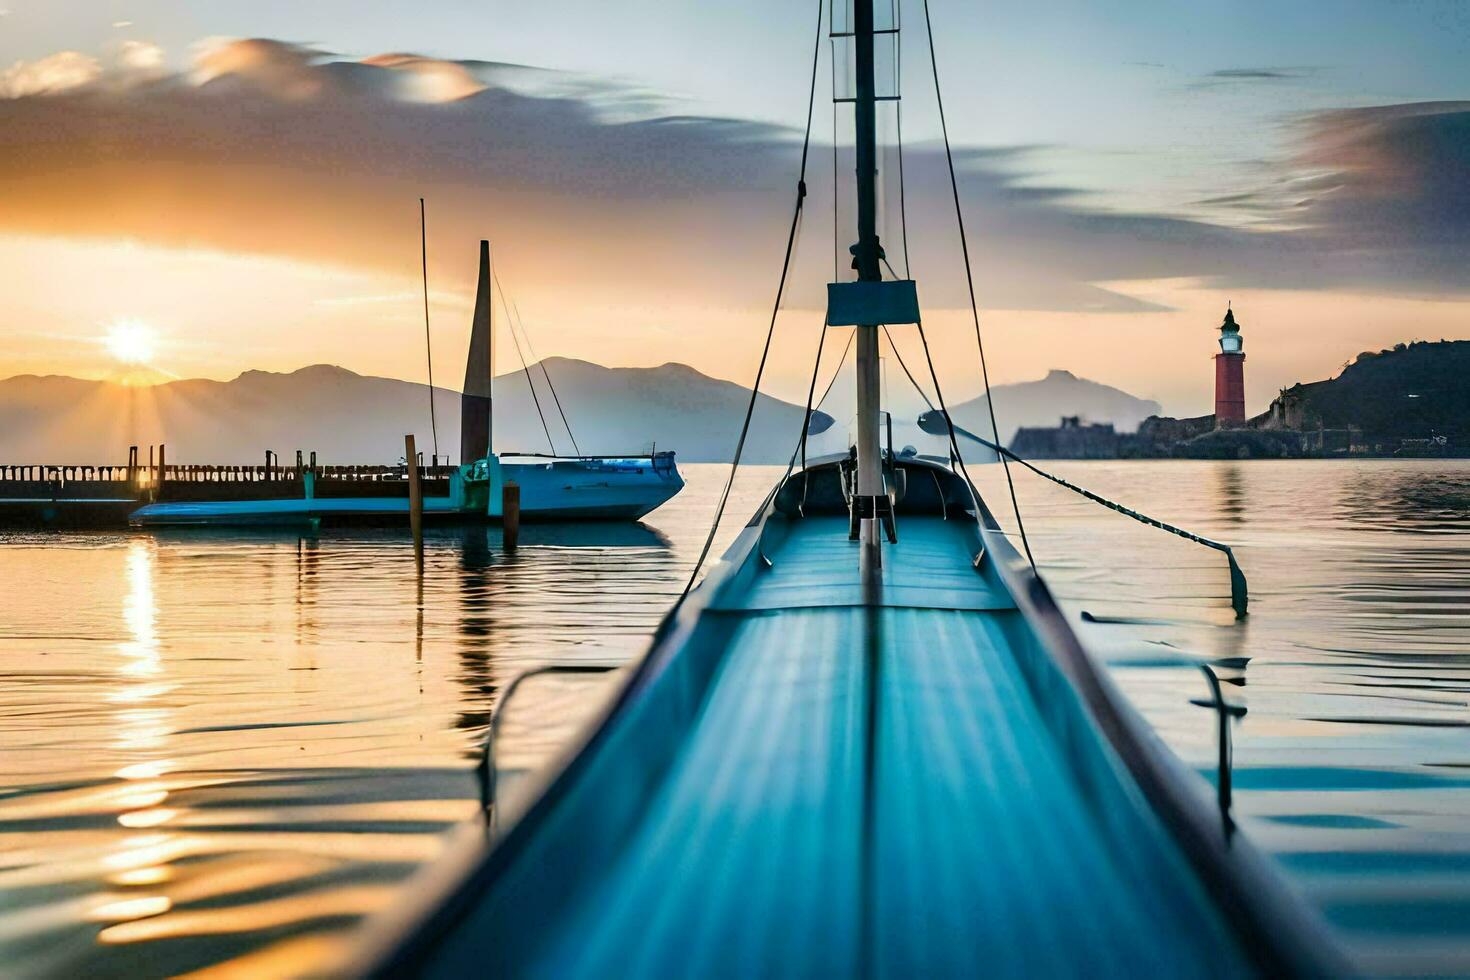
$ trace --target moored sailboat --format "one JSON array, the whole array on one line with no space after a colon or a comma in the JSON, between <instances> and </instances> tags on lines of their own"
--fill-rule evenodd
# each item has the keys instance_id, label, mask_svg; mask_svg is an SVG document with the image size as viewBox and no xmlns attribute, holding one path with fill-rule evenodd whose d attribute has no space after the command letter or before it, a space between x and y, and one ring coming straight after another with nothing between
<instances>
[{"instance_id":1,"label":"moored sailboat","mask_svg":"<svg viewBox=\"0 0 1470 980\"><path fill-rule=\"evenodd\" d=\"M494 340L489 242L481 240L476 298L461 406L461 459L467 462L457 467L438 467L433 473L444 492L423 497L423 516L430 520L498 520L502 515L502 487L512 480L520 487L520 513L523 520L637 520L678 494L684 484L672 451L610 455L547 456L493 451L493 398ZM270 484L261 484L267 495L226 499L170 499L147 504L130 514L130 522L138 526L290 524L308 522L351 523L406 520L410 504L407 467L416 461L405 461L402 472L386 473L370 481L334 479L335 474L312 467L294 484L300 491L289 497L269 494Z\"/></svg>"}]
</instances>

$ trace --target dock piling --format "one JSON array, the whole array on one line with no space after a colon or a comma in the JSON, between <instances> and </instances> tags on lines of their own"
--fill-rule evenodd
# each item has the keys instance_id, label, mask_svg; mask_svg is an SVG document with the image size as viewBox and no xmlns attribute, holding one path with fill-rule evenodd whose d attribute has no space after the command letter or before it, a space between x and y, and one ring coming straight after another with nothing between
<instances>
[{"instance_id":1,"label":"dock piling","mask_svg":"<svg viewBox=\"0 0 1470 980\"><path fill-rule=\"evenodd\" d=\"M410 523L414 544L416 562L421 570L423 565L422 516L423 510L422 491L420 481L420 470L415 444L415 437L408 433L405 437L405 457L409 486L409 509Z\"/></svg>"},{"instance_id":2,"label":"dock piling","mask_svg":"<svg viewBox=\"0 0 1470 980\"><path fill-rule=\"evenodd\" d=\"M502 511L503 545L506 551L513 551L517 549L520 523L520 487L515 481L507 481L502 487Z\"/></svg>"}]
</instances>

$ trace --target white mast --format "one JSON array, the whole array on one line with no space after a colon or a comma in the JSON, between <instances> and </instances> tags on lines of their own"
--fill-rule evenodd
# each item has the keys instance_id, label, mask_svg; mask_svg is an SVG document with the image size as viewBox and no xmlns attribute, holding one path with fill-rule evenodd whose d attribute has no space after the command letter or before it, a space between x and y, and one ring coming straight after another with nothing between
<instances>
[{"instance_id":1,"label":"white mast","mask_svg":"<svg viewBox=\"0 0 1470 980\"><path fill-rule=\"evenodd\" d=\"M876 584L879 578L878 527L885 531L890 543L898 539L884 476L884 465L880 443L881 387L878 331L880 327L920 322L915 283L909 279L884 281L882 275L883 252L877 230L877 188L876 105L878 100L898 97L878 95L875 66L875 36L896 35L897 27L876 29L873 0L852 0L852 31L834 32L834 37L852 38L855 75L855 144L858 241L850 248L858 281L833 283L828 286L827 326L855 326L856 332L857 433L855 474L850 502L850 537L863 539L861 564L865 571L865 584Z\"/></svg>"},{"instance_id":2,"label":"white mast","mask_svg":"<svg viewBox=\"0 0 1470 980\"><path fill-rule=\"evenodd\" d=\"M876 101L874 59L874 23L873 0L854 0L856 177L858 242L851 248L859 281L881 281L881 251L876 226ZM880 401L878 324L864 324L856 327L857 435L857 511L860 517L878 518L878 498L884 495L879 428Z\"/></svg>"}]
</instances>

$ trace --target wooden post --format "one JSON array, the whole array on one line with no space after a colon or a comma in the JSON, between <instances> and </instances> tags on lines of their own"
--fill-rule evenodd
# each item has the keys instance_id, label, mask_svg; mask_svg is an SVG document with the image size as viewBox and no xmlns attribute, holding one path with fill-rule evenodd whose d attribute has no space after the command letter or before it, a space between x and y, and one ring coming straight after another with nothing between
<instances>
[{"instance_id":1,"label":"wooden post","mask_svg":"<svg viewBox=\"0 0 1470 980\"><path fill-rule=\"evenodd\" d=\"M508 481L503 484L502 499L503 547L509 552L517 549L520 521L520 487L515 481Z\"/></svg>"},{"instance_id":2,"label":"wooden post","mask_svg":"<svg viewBox=\"0 0 1470 980\"><path fill-rule=\"evenodd\" d=\"M414 544L416 561L421 569L423 561L422 516L423 509L418 460L415 444L415 437L409 433L405 438L405 459L408 471L409 493L409 509L410 523Z\"/></svg>"},{"instance_id":3,"label":"wooden post","mask_svg":"<svg viewBox=\"0 0 1470 980\"><path fill-rule=\"evenodd\" d=\"M162 499L163 493L164 478L166 463L166 448L165 444L159 444L158 449L158 462L157 479L153 491L153 498L155 502Z\"/></svg>"}]
</instances>

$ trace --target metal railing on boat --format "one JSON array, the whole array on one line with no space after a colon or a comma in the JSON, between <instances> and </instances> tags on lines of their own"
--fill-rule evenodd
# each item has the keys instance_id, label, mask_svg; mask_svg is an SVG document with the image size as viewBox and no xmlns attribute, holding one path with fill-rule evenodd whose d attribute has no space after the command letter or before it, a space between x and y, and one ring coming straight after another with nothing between
<instances>
[{"instance_id":1,"label":"metal railing on boat","mask_svg":"<svg viewBox=\"0 0 1470 980\"><path fill-rule=\"evenodd\" d=\"M553 674L603 674L618 670L621 665L598 664L590 665L552 664L528 669L518 674L503 690L489 720L477 770L481 799L481 809L487 833L493 833L498 820L497 794L498 786L498 768L495 764L495 753L500 727L509 704L524 682L533 678Z\"/></svg>"}]
</instances>

